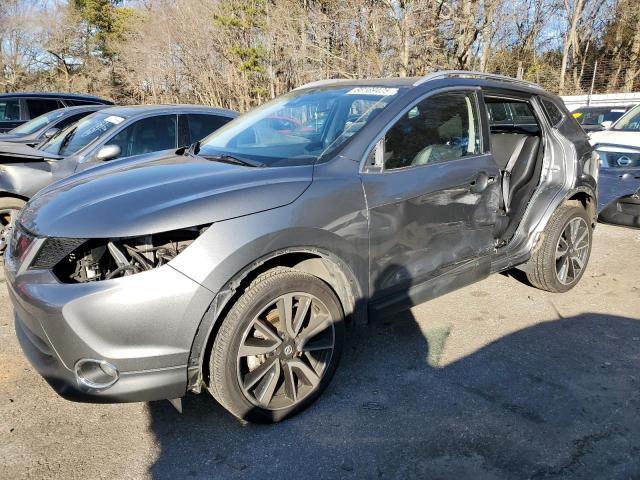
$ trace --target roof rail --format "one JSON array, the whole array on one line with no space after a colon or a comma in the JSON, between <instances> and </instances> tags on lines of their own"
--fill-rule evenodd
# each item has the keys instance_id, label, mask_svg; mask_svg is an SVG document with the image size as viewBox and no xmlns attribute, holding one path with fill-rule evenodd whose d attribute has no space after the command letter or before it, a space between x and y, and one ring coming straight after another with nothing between
<instances>
[{"instance_id":1,"label":"roof rail","mask_svg":"<svg viewBox=\"0 0 640 480\"><path fill-rule=\"evenodd\" d=\"M327 79L310 82L297 87L293 90L299 90L305 88L320 87L329 84L343 82L353 81L353 79L337 78L339 79Z\"/></svg>"},{"instance_id":2,"label":"roof rail","mask_svg":"<svg viewBox=\"0 0 640 480\"><path fill-rule=\"evenodd\" d=\"M467 78L475 78L500 81L542 90L541 86L535 83L502 75L474 71L454 70L445 70L431 73L417 80L413 85L416 86L420 85L428 81L452 77Z\"/></svg>"}]
</instances>

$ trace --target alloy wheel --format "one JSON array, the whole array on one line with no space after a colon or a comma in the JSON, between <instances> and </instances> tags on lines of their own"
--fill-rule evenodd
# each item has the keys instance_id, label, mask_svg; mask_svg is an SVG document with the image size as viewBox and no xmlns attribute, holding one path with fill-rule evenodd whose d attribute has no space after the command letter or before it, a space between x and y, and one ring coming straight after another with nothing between
<instances>
[{"instance_id":1,"label":"alloy wheel","mask_svg":"<svg viewBox=\"0 0 640 480\"><path fill-rule=\"evenodd\" d=\"M16 214L20 211L17 209L11 209L9 208L0 210L0 255L3 255L7 245L7 238L13 227L14 221Z\"/></svg>"},{"instance_id":2,"label":"alloy wheel","mask_svg":"<svg viewBox=\"0 0 640 480\"><path fill-rule=\"evenodd\" d=\"M568 222L559 238L556 248L556 274L559 281L565 285L571 285L580 275L585 266L587 257L589 252L590 236L588 225L584 219L580 217L574 217Z\"/></svg>"},{"instance_id":3,"label":"alloy wheel","mask_svg":"<svg viewBox=\"0 0 640 480\"><path fill-rule=\"evenodd\" d=\"M250 402L264 409L273 410L288 408L300 402L311 393L318 388L330 362L335 346L334 320L325 304L313 295L301 292L296 292L282 295L273 300L254 317L243 334L237 355L237 376L242 392Z\"/></svg>"}]
</instances>

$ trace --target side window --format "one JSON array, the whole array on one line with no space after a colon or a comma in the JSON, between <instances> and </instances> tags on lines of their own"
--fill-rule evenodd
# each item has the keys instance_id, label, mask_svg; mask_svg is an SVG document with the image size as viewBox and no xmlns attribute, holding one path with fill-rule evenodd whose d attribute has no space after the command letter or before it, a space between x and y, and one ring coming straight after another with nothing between
<instances>
[{"instance_id":1,"label":"side window","mask_svg":"<svg viewBox=\"0 0 640 480\"><path fill-rule=\"evenodd\" d=\"M113 137L107 144L120 146L121 150L120 158L147 153L176 148L176 143L177 121L176 115L164 115L160 116L150 117L139 120L128 126Z\"/></svg>"},{"instance_id":2,"label":"side window","mask_svg":"<svg viewBox=\"0 0 640 480\"><path fill-rule=\"evenodd\" d=\"M217 115L195 114L188 114L189 132L190 138L192 143L201 140L208 135L221 127L230 121L232 118Z\"/></svg>"},{"instance_id":3,"label":"side window","mask_svg":"<svg viewBox=\"0 0 640 480\"><path fill-rule=\"evenodd\" d=\"M545 98L540 98L542 104L552 126L556 126L561 122L564 117L562 113L556 105L552 101Z\"/></svg>"},{"instance_id":4,"label":"side window","mask_svg":"<svg viewBox=\"0 0 640 480\"><path fill-rule=\"evenodd\" d=\"M527 103L521 102L516 103L512 103L511 106L513 110L514 114L514 118L516 126L523 126L534 125L537 123L533 112L531 106Z\"/></svg>"},{"instance_id":5,"label":"side window","mask_svg":"<svg viewBox=\"0 0 640 480\"><path fill-rule=\"evenodd\" d=\"M496 97L490 97L485 94L485 102L489 116L490 133L514 133L539 134L540 128L536 116L530 103L523 100L521 101Z\"/></svg>"},{"instance_id":6,"label":"side window","mask_svg":"<svg viewBox=\"0 0 640 480\"><path fill-rule=\"evenodd\" d=\"M15 121L20 120L20 108L18 99L4 99L0 101L0 121Z\"/></svg>"},{"instance_id":7,"label":"side window","mask_svg":"<svg viewBox=\"0 0 640 480\"><path fill-rule=\"evenodd\" d=\"M489 115L490 125L508 124L512 124L513 122L510 112L505 103L487 103L487 110Z\"/></svg>"},{"instance_id":8,"label":"side window","mask_svg":"<svg viewBox=\"0 0 640 480\"><path fill-rule=\"evenodd\" d=\"M59 108L58 101L51 99L27 99L26 101L30 116L32 119L51 111Z\"/></svg>"},{"instance_id":9,"label":"side window","mask_svg":"<svg viewBox=\"0 0 640 480\"><path fill-rule=\"evenodd\" d=\"M440 163L479 154L481 150L480 131L475 94L471 92L450 92L432 96L422 101L409 110L387 133L384 140L384 164L386 169L394 169L412 166Z\"/></svg>"}]
</instances>

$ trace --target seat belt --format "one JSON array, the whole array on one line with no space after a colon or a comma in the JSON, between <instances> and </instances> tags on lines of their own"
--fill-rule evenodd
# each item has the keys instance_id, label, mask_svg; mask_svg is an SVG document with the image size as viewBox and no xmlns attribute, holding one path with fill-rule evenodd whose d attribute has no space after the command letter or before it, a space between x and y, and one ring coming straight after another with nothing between
<instances>
[{"instance_id":1,"label":"seat belt","mask_svg":"<svg viewBox=\"0 0 640 480\"><path fill-rule=\"evenodd\" d=\"M520 139L511 155L507 164L503 172L502 189L502 200L505 213L509 213L510 199L510 184L511 172L515 164L521 153L528 136L525 136Z\"/></svg>"}]
</instances>

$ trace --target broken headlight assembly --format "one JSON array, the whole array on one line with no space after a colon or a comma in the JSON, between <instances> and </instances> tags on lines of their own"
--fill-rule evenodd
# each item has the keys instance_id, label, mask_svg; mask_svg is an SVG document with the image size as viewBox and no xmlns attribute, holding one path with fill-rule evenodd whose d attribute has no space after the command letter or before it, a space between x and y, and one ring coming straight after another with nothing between
<instances>
[{"instance_id":1,"label":"broken headlight assembly","mask_svg":"<svg viewBox=\"0 0 640 480\"><path fill-rule=\"evenodd\" d=\"M50 269L62 283L81 283L107 280L132 275L157 268L169 262L183 251L209 227L203 226L141 236L115 239L89 239L47 238L30 265L29 269Z\"/></svg>"}]
</instances>

